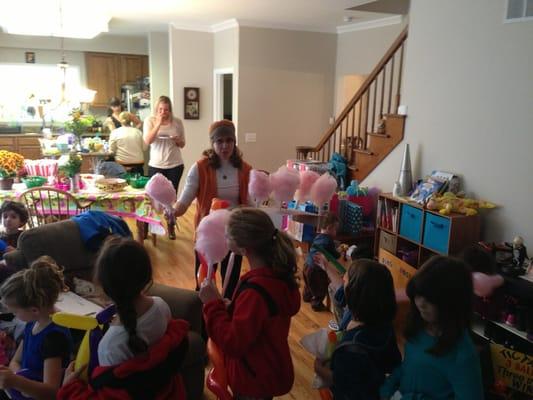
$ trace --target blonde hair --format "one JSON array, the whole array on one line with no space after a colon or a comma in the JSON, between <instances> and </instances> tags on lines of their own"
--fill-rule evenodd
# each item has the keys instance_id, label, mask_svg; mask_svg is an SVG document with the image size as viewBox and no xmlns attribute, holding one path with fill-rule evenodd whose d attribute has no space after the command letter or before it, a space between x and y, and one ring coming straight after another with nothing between
<instances>
[{"instance_id":1,"label":"blonde hair","mask_svg":"<svg viewBox=\"0 0 533 400\"><path fill-rule=\"evenodd\" d=\"M29 268L18 272L11 276L4 282L0 288L0 297L12 301L19 307L24 308L35 307L39 309L53 307L57 300L60 292L67 290L64 280L63 270L50 256L42 256L33 262Z\"/></svg>"},{"instance_id":2,"label":"blonde hair","mask_svg":"<svg viewBox=\"0 0 533 400\"><path fill-rule=\"evenodd\" d=\"M120 113L118 118L120 122L123 126L131 126L131 115L129 112L125 111L124 111Z\"/></svg>"},{"instance_id":3,"label":"blonde hair","mask_svg":"<svg viewBox=\"0 0 533 400\"><path fill-rule=\"evenodd\" d=\"M229 236L235 243L238 247L246 249L252 252L269 266L273 269L275 276L286 281L289 286L293 288L298 286L297 280L295 275L297 271L296 253L291 240L285 233L277 230L269 216L264 212L258 209L250 208L238 208L232 212L228 224L227 231Z\"/></svg>"}]
</instances>

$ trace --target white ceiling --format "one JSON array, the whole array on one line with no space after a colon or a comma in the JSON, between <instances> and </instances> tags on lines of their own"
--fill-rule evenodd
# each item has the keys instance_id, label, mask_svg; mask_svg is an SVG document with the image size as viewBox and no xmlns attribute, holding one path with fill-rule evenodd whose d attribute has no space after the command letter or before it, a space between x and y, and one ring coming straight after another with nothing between
<instances>
[{"instance_id":1,"label":"white ceiling","mask_svg":"<svg viewBox=\"0 0 533 400\"><path fill-rule=\"evenodd\" d=\"M231 20L235 20L241 25L248 26L271 27L326 32L336 32L338 27L381 19L392 15L381 13L350 11L349 8L373 1L371 0L109 0L106 5L112 16L109 26L111 34L128 34L137 35L152 31L166 31L169 23L180 28L198 30L211 30L213 26ZM344 19L349 16L353 18L350 23Z\"/></svg>"}]
</instances>

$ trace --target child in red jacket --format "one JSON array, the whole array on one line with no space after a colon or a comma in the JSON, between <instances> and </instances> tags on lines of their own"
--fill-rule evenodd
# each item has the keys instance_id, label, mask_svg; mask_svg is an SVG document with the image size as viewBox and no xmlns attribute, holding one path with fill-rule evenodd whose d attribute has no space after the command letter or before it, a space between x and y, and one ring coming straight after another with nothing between
<instances>
[{"instance_id":1,"label":"child in red jacket","mask_svg":"<svg viewBox=\"0 0 533 400\"><path fill-rule=\"evenodd\" d=\"M226 232L227 241L231 251L247 257L251 270L242 276L233 295L232 301L227 308L214 283L206 280L202 283L199 294L200 298L204 304L204 315L208 335L224 354L225 364L228 376L228 382L235 399L268 399L288 393L293 385L294 371L287 339L292 316L298 312L300 305L300 297L295 276L297 267L295 250L290 239L283 233L278 231L267 214L257 209L241 208L232 212Z\"/></svg>"}]
</instances>

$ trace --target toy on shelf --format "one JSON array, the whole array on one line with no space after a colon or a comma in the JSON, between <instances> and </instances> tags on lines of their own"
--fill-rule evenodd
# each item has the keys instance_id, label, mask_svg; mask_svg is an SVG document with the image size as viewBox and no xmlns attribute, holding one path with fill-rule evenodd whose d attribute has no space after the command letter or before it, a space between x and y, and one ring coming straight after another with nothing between
<instances>
[{"instance_id":1,"label":"toy on shelf","mask_svg":"<svg viewBox=\"0 0 533 400\"><path fill-rule=\"evenodd\" d=\"M442 196L438 195L433 195L427 203L427 209L437 211L443 215L449 215L453 212L468 215L477 215L479 209L492 209L496 207L496 205L487 201L465 198L461 198L450 192L446 192Z\"/></svg>"}]
</instances>

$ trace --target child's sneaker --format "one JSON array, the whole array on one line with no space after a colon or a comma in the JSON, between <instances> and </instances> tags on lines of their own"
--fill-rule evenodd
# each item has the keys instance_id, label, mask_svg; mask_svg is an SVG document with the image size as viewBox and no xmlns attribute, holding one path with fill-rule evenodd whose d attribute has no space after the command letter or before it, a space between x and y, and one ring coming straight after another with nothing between
<instances>
[{"instance_id":1,"label":"child's sneaker","mask_svg":"<svg viewBox=\"0 0 533 400\"><path fill-rule=\"evenodd\" d=\"M328 322L328 328L332 331L339 331L340 328L339 327L338 323L334 320L333 319Z\"/></svg>"}]
</instances>

